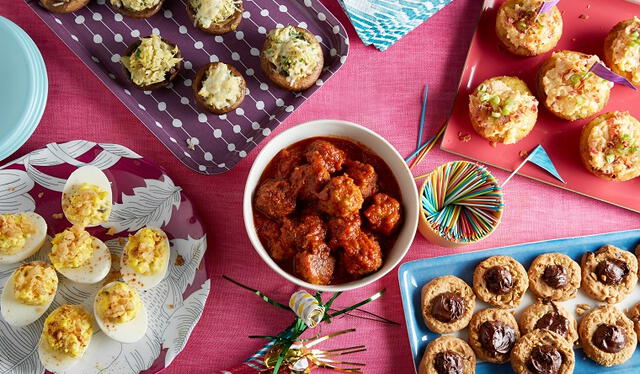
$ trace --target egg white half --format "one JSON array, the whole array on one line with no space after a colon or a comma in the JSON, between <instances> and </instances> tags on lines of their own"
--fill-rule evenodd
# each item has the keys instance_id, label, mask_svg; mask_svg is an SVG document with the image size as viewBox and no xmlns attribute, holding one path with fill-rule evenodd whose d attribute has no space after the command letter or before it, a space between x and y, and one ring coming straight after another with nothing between
<instances>
[{"instance_id":1,"label":"egg white half","mask_svg":"<svg viewBox=\"0 0 640 374\"><path fill-rule=\"evenodd\" d=\"M146 290L156 286L165 278L167 272L171 250L169 241L164 231L163 231L154 227L162 234L167 250L164 256L164 260L165 266L158 273L150 275L145 275L138 273L132 268L128 264L125 259L124 251L121 257L121 271L122 278L128 285L141 290Z\"/></svg>"},{"instance_id":2,"label":"egg white half","mask_svg":"<svg viewBox=\"0 0 640 374\"><path fill-rule=\"evenodd\" d=\"M108 274L111 267L111 254L107 246L99 239L95 237L92 237L92 242L93 252L91 257L83 264L76 268L56 268L57 271L70 280L78 283L87 284L92 284L102 281Z\"/></svg>"},{"instance_id":3,"label":"egg white half","mask_svg":"<svg viewBox=\"0 0 640 374\"><path fill-rule=\"evenodd\" d=\"M4 287L0 301L0 311L5 321L11 325L18 327L26 326L37 320L47 311L55 297L55 291L49 301L42 305L29 305L21 303L15 296L14 287L15 283L14 279L15 271L7 281ZM55 290L57 293L57 285Z\"/></svg>"},{"instance_id":4,"label":"egg white half","mask_svg":"<svg viewBox=\"0 0 640 374\"><path fill-rule=\"evenodd\" d=\"M141 308L135 318L129 322L118 324L106 322L98 313L98 296L100 292L99 290L94 300L94 314L96 322L102 331L111 339L124 343L133 343L139 341L146 333L148 326L148 316L143 302ZM115 282L111 282L103 287L108 287Z\"/></svg>"},{"instance_id":5,"label":"egg white half","mask_svg":"<svg viewBox=\"0 0 640 374\"><path fill-rule=\"evenodd\" d=\"M111 202L113 201L112 196L112 191L110 182L102 170L92 165L85 165L72 172L65 184L63 190L63 194L71 194L74 188L86 183L92 184L97 186L101 189L107 191L107 200ZM63 209L66 218L73 224L78 224L81 222L75 222L71 220ZM101 223L89 225L85 227L94 227L100 225Z\"/></svg>"},{"instance_id":6,"label":"egg white half","mask_svg":"<svg viewBox=\"0 0 640 374\"><path fill-rule=\"evenodd\" d=\"M25 244L21 250L15 254L9 255L0 254L0 264L13 264L22 261L36 253L46 241L47 228L47 224L43 217L34 212L24 212L23 214L29 218L34 224L36 232L28 237Z\"/></svg>"},{"instance_id":7,"label":"egg white half","mask_svg":"<svg viewBox=\"0 0 640 374\"><path fill-rule=\"evenodd\" d=\"M41 335L37 349L40 360L46 370L55 373L59 373L69 369L76 364L83 357L81 356L76 358L57 351L51 348L43 335Z\"/></svg>"}]
</instances>

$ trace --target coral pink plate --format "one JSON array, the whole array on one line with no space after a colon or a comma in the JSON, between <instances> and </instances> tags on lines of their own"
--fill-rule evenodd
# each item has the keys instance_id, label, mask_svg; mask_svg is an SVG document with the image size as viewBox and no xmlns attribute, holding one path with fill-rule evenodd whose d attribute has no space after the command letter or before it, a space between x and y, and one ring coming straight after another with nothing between
<instances>
[{"instance_id":1,"label":"coral pink plate","mask_svg":"<svg viewBox=\"0 0 640 374\"><path fill-rule=\"evenodd\" d=\"M581 129L593 118L571 122L556 118L541 105L537 125L528 137L513 145L492 145L473 131L468 115L468 95L480 82L493 76L506 75L518 76L528 84L532 91L536 91L535 80L536 72L551 52L536 57L524 58L513 55L500 46L494 29L497 10L504 0L485 0L478 27L471 43L453 110L441 148L449 152L486 163L507 170L513 170L522 162L521 151L531 151L537 144L542 144L567 184L563 184L534 165L524 165L519 174L640 213L640 178L625 182L614 182L601 179L591 174L582 164L579 153L579 141ZM640 14L640 6L623 0L563 0L557 5L563 14L564 26L563 35L555 50L568 49L603 56L604 39L611 28L620 21ZM640 118L640 92L617 85L611 90L611 97L603 112L628 110L635 118ZM471 140L467 142L460 140L464 134L471 134Z\"/></svg>"}]
</instances>

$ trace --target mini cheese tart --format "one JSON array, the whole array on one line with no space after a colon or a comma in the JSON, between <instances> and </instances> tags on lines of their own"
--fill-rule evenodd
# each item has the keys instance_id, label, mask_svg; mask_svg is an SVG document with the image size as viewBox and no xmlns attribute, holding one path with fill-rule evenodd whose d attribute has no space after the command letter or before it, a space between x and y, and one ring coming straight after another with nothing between
<instances>
[{"instance_id":1,"label":"mini cheese tart","mask_svg":"<svg viewBox=\"0 0 640 374\"><path fill-rule=\"evenodd\" d=\"M46 241L47 225L44 219L39 215L33 212L26 212L15 214L0 214L0 264L11 264L19 262L29 257L37 252Z\"/></svg>"},{"instance_id":2,"label":"mini cheese tart","mask_svg":"<svg viewBox=\"0 0 640 374\"><path fill-rule=\"evenodd\" d=\"M163 4L164 0L110 0L112 8L124 16L134 18L148 18L156 14L161 8Z\"/></svg>"},{"instance_id":3,"label":"mini cheese tart","mask_svg":"<svg viewBox=\"0 0 640 374\"><path fill-rule=\"evenodd\" d=\"M148 320L147 313L142 302L136 290L125 283L121 282L111 282L98 291L94 301L94 315L98 325L103 332L110 338L123 343L132 343L138 341L145 335L148 325Z\"/></svg>"},{"instance_id":4,"label":"mini cheese tart","mask_svg":"<svg viewBox=\"0 0 640 374\"><path fill-rule=\"evenodd\" d=\"M121 271L122 279L128 284L138 289L145 290L153 287L160 283L164 278L167 271L170 253L169 241L165 233L159 228L146 227L141 229L133 235L129 237L127 244L125 245L121 259Z\"/></svg>"},{"instance_id":5,"label":"mini cheese tart","mask_svg":"<svg viewBox=\"0 0 640 374\"><path fill-rule=\"evenodd\" d=\"M126 75L136 88L144 90L153 90L163 87L167 85L176 78L181 68L182 60L178 46L154 34L141 39L129 46L121 60Z\"/></svg>"},{"instance_id":6,"label":"mini cheese tart","mask_svg":"<svg viewBox=\"0 0 640 374\"><path fill-rule=\"evenodd\" d=\"M49 308L56 294L58 283L58 279L55 269L49 264L39 261L34 261L23 264L17 268L7 281L2 292L2 296L0 302L0 310L5 321L14 326L25 326L37 320Z\"/></svg>"},{"instance_id":7,"label":"mini cheese tart","mask_svg":"<svg viewBox=\"0 0 640 374\"><path fill-rule=\"evenodd\" d=\"M241 0L187 0L187 13L196 27L205 32L216 35L221 35L236 30L242 19L243 8L243 4Z\"/></svg>"},{"instance_id":8,"label":"mini cheese tart","mask_svg":"<svg viewBox=\"0 0 640 374\"><path fill-rule=\"evenodd\" d=\"M105 278L111 267L111 258L110 251L102 241L92 236L80 226L73 226L56 235L55 235L51 242L51 250L49 258L56 270L69 279L78 283L89 284L93 284L98 282Z\"/></svg>"},{"instance_id":9,"label":"mini cheese tart","mask_svg":"<svg viewBox=\"0 0 640 374\"><path fill-rule=\"evenodd\" d=\"M269 79L277 85L286 90L293 91L300 91L309 88L316 82L322 70L324 63L322 50L314 35L305 29L289 25L283 28L272 29L267 34L266 39L260 54L261 67Z\"/></svg>"},{"instance_id":10,"label":"mini cheese tart","mask_svg":"<svg viewBox=\"0 0 640 374\"><path fill-rule=\"evenodd\" d=\"M89 4L89 0L39 0L40 5L51 12L58 13L71 13L77 11Z\"/></svg>"},{"instance_id":11,"label":"mini cheese tart","mask_svg":"<svg viewBox=\"0 0 640 374\"><path fill-rule=\"evenodd\" d=\"M582 130L580 144L580 153L585 166L589 171L598 176L609 180L624 181L640 176L640 122L627 112L616 111L603 114L595 118Z\"/></svg>"},{"instance_id":12,"label":"mini cheese tart","mask_svg":"<svg viewBox=\"0 0 640 374\"><path fill-rule=\"evenodd\" d=\"M606 37L604 47L604 58L607 65L611 67L612 71L626 78L635 85L640 85L640 20L637 16L632 19L626 20L617 23Z\"/></svg>"},{"instance_id":13,"label":"mini cheese tart","mask_svg":"<svg viewBox=\"0 0 640 374\"><path fill-rule=\"evenodd\" d=\"M545 107L558 117L568 120L574 120L586 118L602 110L608 101L611 88L613 87L613 83L599 77L589 71L593 64L600 61L599 56L564 50L565 51L554 52L551 57L547 59L538 72L538 88L540 96Z\"/></svg>"},{"instance_id":14,"label":"mini cheese tart","mask_svg":"<svg viewBox=\"0 0 640 374\"><path fill-rule=\"evenodd\" d=\"M221 62L215 62L206 65L199 69L192 85L196 102L202 107L215 114L223 114L238 108L244 99L246 90L246 83L241 73L232 66Z\"/></svg>"},{"instance_id":15,"label":"mini cheese tart","mask_svg":"<svg viewBox=\"0 0 640 374\"><path fill-rule=\"evenodd\" d=\"M45 369L52 372L60 372L69 369L81 359L90 343L93 332L93 321L91 316L82 306L76 305L62 305L53 311L45 320L41 336L38 347L38 355Z\"/></svg>"},{"instance_id":16,"label":"mini cheese tart","mask_svg":"<svg viewBox=\"0 0 640 374\"><path fill-rule=\"evenodd\" d=\"M528 88L525 82L516 77L501 76L488 79L481 83L469 97L469 113L472 124L476 132L488 140L506 144L512 144L517 142L528 135L533 128L537 120L538 110L538 102Z\"/></svg>"},{"instance_id":17,"label":"mini cheese tart","mask_svg":"<svg viewBox=\"0 0 640 374\"><path fill-rule=\"evenodd\" d=\"M107 177L98 167L87 165L77 169L70 175L65 184L62 195L61 202L63 212L68 221L75 225L80 225L86 227L93 227L99 225L108 221L112 207L112 196L111 185Z\"/></svg>"},{"instance_id":18,"label":"mini cheese tart","mask_svg":"<svg viewBox=\"0 0 640 374\"><path fill-rule=\"evenodd\" d=\"M549 51L555 47L562 35L563 21L560 11L554 6L549 12L537 14L543 2L542 0L506 0L498 10L496 21L496 33L501 43L512 53L523 56L535 56Z\"/></svg>"}]
</instances>

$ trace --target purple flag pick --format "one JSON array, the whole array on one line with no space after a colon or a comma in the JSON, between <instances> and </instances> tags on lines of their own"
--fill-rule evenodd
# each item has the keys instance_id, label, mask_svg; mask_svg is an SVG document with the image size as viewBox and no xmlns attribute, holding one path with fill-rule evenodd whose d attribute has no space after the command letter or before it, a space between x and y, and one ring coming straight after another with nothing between
<instances>
[{"instance_id":1,"label":"purple flag pick","mask_svg":"<svg viewBox=\"0 0 640 374\"><path fill-rule=\"evenodd\" d=\"M603 79L610 81L614 83L620 84L636 90L636 88L630 81L623 77L613 72L609 69L603 64L599 62L595 62L589 70L591 72Z\"/></svg>"},{"instance_id":2,"label":"purple flag pick","mask_svg":"<svg viewBox=\"0 0 640 374\"><path fill-rule=\"evenodd\" d=\"M545 13L551 10L560 0L551 0L549 1L544 1L541 6L538 10L537 14L540 14Z\"/></svg>"}]
</instances>

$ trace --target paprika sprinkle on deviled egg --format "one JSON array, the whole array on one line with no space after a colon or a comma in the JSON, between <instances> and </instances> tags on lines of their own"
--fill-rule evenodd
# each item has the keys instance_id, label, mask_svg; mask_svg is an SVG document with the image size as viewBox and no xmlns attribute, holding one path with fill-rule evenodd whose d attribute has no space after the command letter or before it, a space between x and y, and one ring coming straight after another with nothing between
<instances>
[{"instance_id":1,"label":"paprika sprinkle on deviled egg","mask_svg":"<svg viewBox=\"0 0 640 374\"><path fill-rule=\"evenodd\" d=\"M72 224L87 227L93 227L108 221L112 207L112 194L110 182L104 173L98 167L88 165L77 169L70 175L65 184L62 196L62 207L64 215Z\"/></svg>"},{"instance_id":2,"label":"paprika sprinkle on deviled egg","mask_svg":"<svg viewBox=\"0 0 640 374\"><path fill-rule=\"evenodd\" d=\"M25 326L35 321L48 309L54 298L57 290L58 280L55 269L49 264L39 261L34 261L23 264L17 268L8 280L3 290L0 305L0 310L5 321L14 326Z\"/></svg>"},{"instance_id":3,"label":"paprika sprinkle on deviled egg","mask_svg":"<svg viewBox=\"0 0 640 374\"><path fill-rule=\"evenodd\" d=\"M112 282L103 287L97 294L94 303L94 312L97 323L103 332L109 337L115 340L125 343L132 343L142 338L146 332L148 324L147 314L141 299L136 290L125 283L121 282Z\"/></svg>"},{"instance_id":4,"label":"paprika sprinkle on deviled egg","mask_svg":"<svg viewBox=\"0 0 640 374\"><path fill-rule=\"evenodd\" d=\"M38 351L39 357L44 367L51 372L59 372L68 369L77 363L81 359L90 343L93 334L92 319L91 315L81 306L77 305L63 305L56 309L46 318L38 347Z\"/></svg>"},{"instance_id":5,"label":"paprika sprinkle on deviled egg","mask_svg":"<svg viewBox=\"0 0 640 374\"><path fill-rule=\"evenodd\" d=\"M47 225L44 219L38 214L31 212L14 214L0 214L0 264L7 264L16 263L23 260L37 252L42 246L46 239Z\"/></svg>"},{"instance_id":6,"label":"paprika sprinkle on deviled egg","mask_svg":"<svg viewBox=\"0 0 640 374\"><path fill-rule=\"evenodd\" d=\"M121 260L121 272L123 280L130 285L139 289L149 289L160 283L166 274L170 254L169 243L166 235L162 230L157 228L146 227L141 229L133 235L129 237L128 241L124 248Z\"/></svg>"},{"instance_id":7,"label":"paprika sprinkle on deviled egg","mask_svg":"<svg viewBox=\"0 0 640 374\"><path fill-rule=\"evenodd\" d=\"M91 235L81 227L76 225L71 227L56 235L51 242L52 245L49 257L57 271L71 280L79 283L92 284L101 281L109 272L111 265L111 257L110 252L104 243Z\"/></svg>"}]
</instances>

